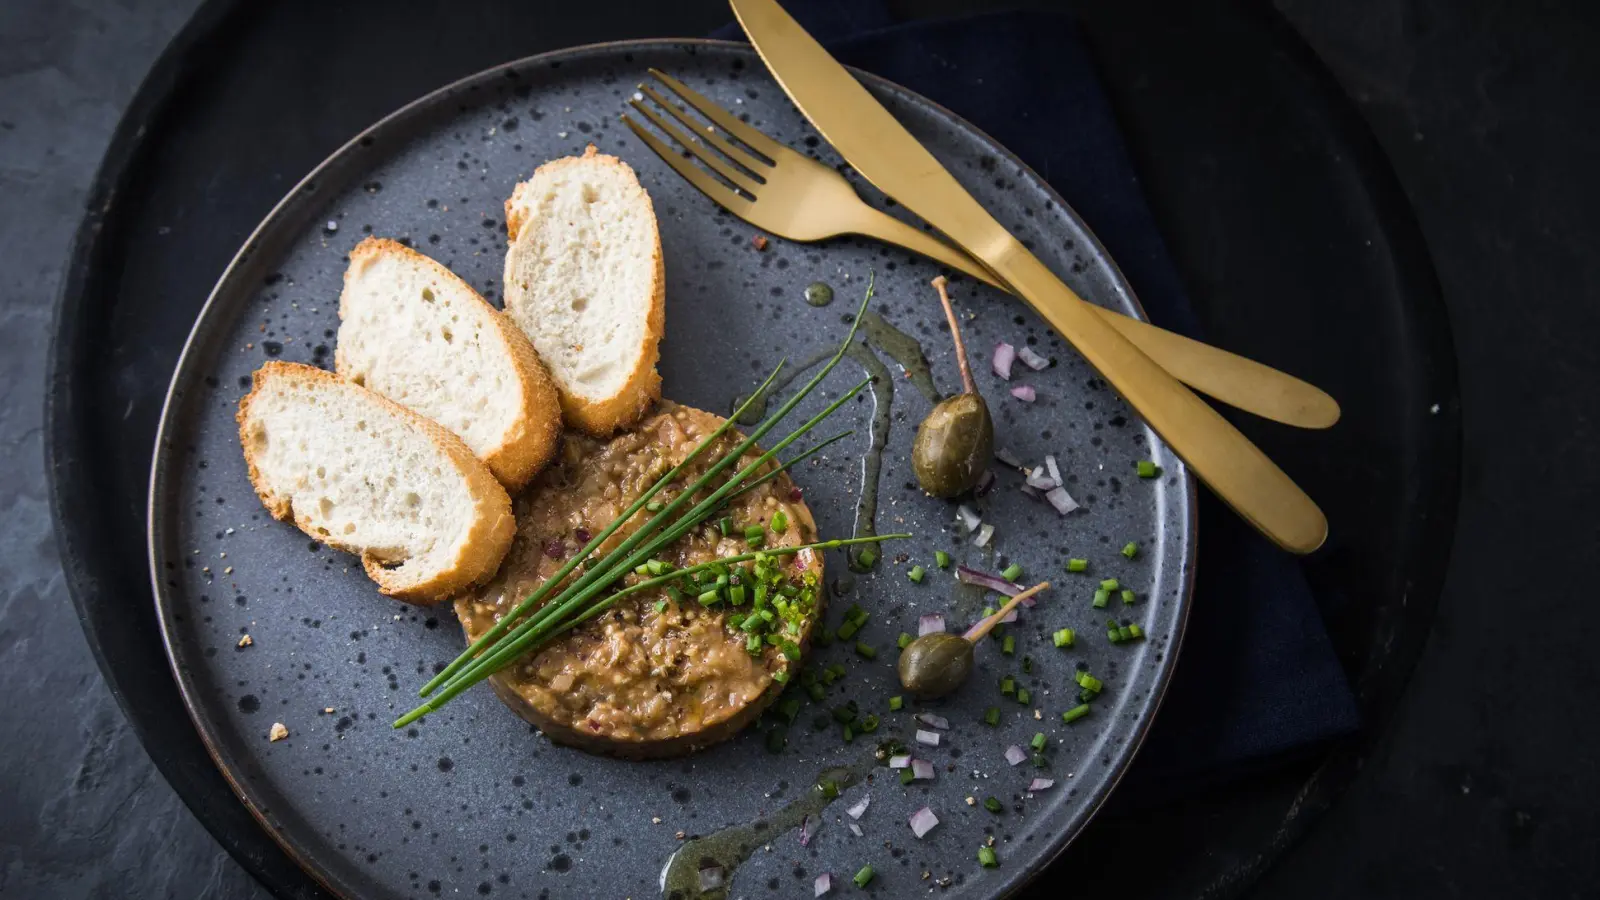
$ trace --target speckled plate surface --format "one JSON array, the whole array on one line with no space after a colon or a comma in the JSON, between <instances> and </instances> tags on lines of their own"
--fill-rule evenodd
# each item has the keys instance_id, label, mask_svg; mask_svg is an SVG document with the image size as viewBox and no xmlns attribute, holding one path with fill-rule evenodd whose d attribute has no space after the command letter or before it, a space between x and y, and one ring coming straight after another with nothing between
<instances>
[{"instance_id":1,"label":"speckled plate surface","mask_svg":"<svg viewBox=\"0 0 1600 900\"><path fill-rule=\"evenodd\" d=\"M907 787L881 767L828 808L809 847L777 828L733 875L731 896L810 896L815 875L831 871L840 893L863 864L879 873L867 890L880 896L1003 896L1021 885L1079 831L1117 782L1153 717L1180 643L1194 568L1193 486L1179 460L1020 302L964 280L953 291L1002 445L1030 463L1054 452L1082 509L1065 518L1019 494L1020 477L1008 471L977 507L996 530L992 547L979 551L952 523L955 506L918 492L905 460L916 424L931 406L922 380L905 377L889 330L867 344L889 374L877 392L836 417L858 433L797 474L825 536L853 533L871 447L884 442L877 528L913 532L871 574L843 577L828 622L854 601L873 613L862 637L881 651L870 661L838 643L814 658L849 670L823 703L804 706L782 754L766 753L760 727L699 755L654 764L611 761L553 745L479 689L407 731L389 728L425 678L464 646L448 604L426 611L381 597L353 561L268 518L247 483L232 416L253 370L270 357L330 366L344 256L368 232L411 241L498 302L504 238L502 199L539 163L595 144L631 163L655 201L668 269L668 314L661 369L669 397L721 413L780 356L803 362L839 340L870 271L877 273L876 314L923 347L937 391L957 390L959 380L925 261L864 241L751 246L752 228L718 211L623 129L616 118L646 66L669 71L779 139L837 163L745 46L707 41L650 41L577 48L492 69L421 99L372 127L319 167L272 212L215 287L176 371L159 435L149 495L151 567L168 653L193 719L218 765L265 828L318 880L345 897L657 897L665 864L690 838L767 819L808 794L822 769L870 763L875 741L842 742L838 726L812 727L820 712L851 699L885 719L875 738L913 738L916 706L890 715L896 636L931 611L964 628L983 603L931 564L936 548L989 571L1013 562L1059 586L1014 626L1016 656L983 646L973 682L954 699L927 708L951 720L940 746L917 751L938 765L936 780ZM949 111L867 75L866 84L1016 234L1090 301L1138 314L1133 295L1082 222L1029 170ZM1030 344L1056 364L1016 378L1037 388L1038 403L1021 404L983 364L1000 339ZM1147 641L1111 646L1090 594L1108 576L1137 591L1138 603L1108 612L1143 625ZM1059 714L1077 703L1071 673L1082 662L1108 685L1088 717L1066 726ZM1042 731L1050 740L1047 770L1005 764L1004 751ZM831 395L861 376L863 355L854 353L818 394ZM908 815L927 804L941 823L921 841L909 831ZM1010 673L1033 695L1028 706L1000 695L996 683ZM834 304L813 308L801 295L816 280L834 287ZM1053 649L1048 634L1065 625L1080 632L1074 649ZM852 835L844 810L869 793L873 801ZM1140 481L1131 467L1145 457L1164 466L1161 479ZM980 870L975 851L992 837L1001 866ZM1091 559L1090 576L1063 574L1067 557ZM1035 775L1055 779L1055 787L1033 795L1024 790ZM903 573L918 561L931 571L920 586ZM842 556L831 555L830 582L847 574ZM1130 539L1142 548L1134 561L1117 552ZM998 728L982 723L989 706L1003 713ZM998 816L980 805L990 795L1005 804ZM268 742L275 721L290 737ZM827 402L814 394L800 414Z\"/></svg>"}]
</instances>

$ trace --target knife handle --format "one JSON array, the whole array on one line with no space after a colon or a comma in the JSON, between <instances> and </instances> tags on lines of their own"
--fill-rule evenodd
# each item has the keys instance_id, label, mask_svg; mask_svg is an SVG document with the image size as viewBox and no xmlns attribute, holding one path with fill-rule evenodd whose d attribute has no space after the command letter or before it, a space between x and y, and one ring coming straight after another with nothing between
<instances>
[{"instance_id":1,"label":"knife handle","mask_svg":"<svg viewBox=\"0 0 1600 900\"><path fill-rule=\"evenodd\" d=\"M1241 516L1285 550L1305 555L1317 549L1327 537L1327 520L1315 502L1241 432L1097 315L1090 307L1015 239L1006 234L1006 243L984 249L981 257L992 262L995 270L1081 353L1209 487Z\"/></svg>"},{"instance_id":2,"label":"knife handle","mask_svg":"<svg viewBox=\"0 0 1600 900\"><path fill-rule=\"evenodd\" d=\"M1093 304L1087 304L1094 312L1178 380L1211 397L1252 414L1295 427L1320 429L1332 426L1341 413L1337 401L1314 385L1258 362ZM855 232L894 244L934 260L1008 293L1015 293L968 254L892 216L863 204L861 217L853 223Z\"/></svg>"}]
</instances>

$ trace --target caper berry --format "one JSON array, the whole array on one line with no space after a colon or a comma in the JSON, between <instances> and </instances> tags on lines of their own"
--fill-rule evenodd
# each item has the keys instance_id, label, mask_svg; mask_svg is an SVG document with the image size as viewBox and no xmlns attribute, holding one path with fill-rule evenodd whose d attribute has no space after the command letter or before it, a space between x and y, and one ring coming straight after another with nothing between
<instances>
[{"instance_id":1,"label":"caper berry","mask_svg":"<svg viewBox=\"0 0 1600 900\"><path fill-rule=\"evenodd\" d=\"M959 635L937 632L924 635L912 641L902 652L898 662L897 671L903 687L921 697L935 698L947 695L959 688L969 676L973 665L974 652L972 643Z\"/></svg>"},{"instance_id":2,"label":"caper berry","mask_svg":"<svg viewBox=\"0 0 1600 900\"><path fill-rule=\"evenodd\" d=\"M922 488L930 494L940 497L953 497L971 490L977 483L993 453L994 436L992 420L985 401L977 393L963 393L939 402L919 426L912 448L912 466Z\"/></svg>"}]
</instances>

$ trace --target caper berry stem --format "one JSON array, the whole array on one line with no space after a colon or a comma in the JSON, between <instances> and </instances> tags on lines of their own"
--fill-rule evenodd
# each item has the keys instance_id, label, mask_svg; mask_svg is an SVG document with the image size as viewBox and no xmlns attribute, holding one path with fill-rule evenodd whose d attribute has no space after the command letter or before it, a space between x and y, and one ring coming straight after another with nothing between
<instances>
[{"instance_id":1,"label":"caper berry stem","mask_svg":"<svg viewBox=\"0 0 1600 900\"><path fill-rule=\"evenodd\" d=\"M947 280L941 275L932 279L931 284L937 291L953 337L958 363L966 394L976 394L977 390L970 369L966 350L955 313L946 288Z\"/></svg>"},{"instance_id":2,"label":"caper berry stem","mask_svg":"<svg viewBox=\"0 0 1600 900\"><path fill-rule=\"evenodd\" d=\"M966 632L964 636L967 640L975 643L982 640L996 625L1025 599L1032 597L1050 586L1049 582L1043 582L1016 594L994 614L982 620Z\"/></svg>"}]
</instances>

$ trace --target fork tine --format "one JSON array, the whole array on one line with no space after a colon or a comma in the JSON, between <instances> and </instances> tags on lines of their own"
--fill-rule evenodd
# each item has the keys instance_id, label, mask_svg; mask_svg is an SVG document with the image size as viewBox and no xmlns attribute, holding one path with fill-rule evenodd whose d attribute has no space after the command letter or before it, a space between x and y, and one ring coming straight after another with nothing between
<instances>
[{"instance_id":1,"label":"fork tine","mask_svg":"<svg viewBox=\"0 0 1600 900\"><path fill-rule=\"evenodd\" d=\"M715 130L695 120L677 104L668 101L648 85L639 85L640 92L668 111L698 139L716 148L734 162L759 177L763 169L770 168L770 164L756 155L735 145L719 135Z\"/></svg>"},{"instance_id":2,"label":"fork tine","mask_svg":"<svg viewBox=\"0 0 1600 900\"><path fill-rule=\"evenodd\" d=\"M642 141L679 174L712 200L740 217L746 217L754 203L743 195L739 194L700 169L631 117L623 115L621 119Z\"/></svg>"},{"instance_id":3,"label":"fork tine","mask_svg":"<svg viewBox=\"0 0 1600 900\"><path fill-rule=\"evenodd\" d=\"M700 143L666 120L639 100L630 100L629 105L717 174L752 198L756 196L759 184L749 176L735 169Z\"/></svg>"},{"instance_id":4,"label":"fork tine","mask_svg":"<svg viewBox=\"0 0 1600 900\"><path fill-rule=\"evenodd\" d=\"M736 117L671 76L655 68L650 68L648 72L700 113L750 147L775 162L788 149L756 129L742 122Z\"/></svg>"}]
</instances>

